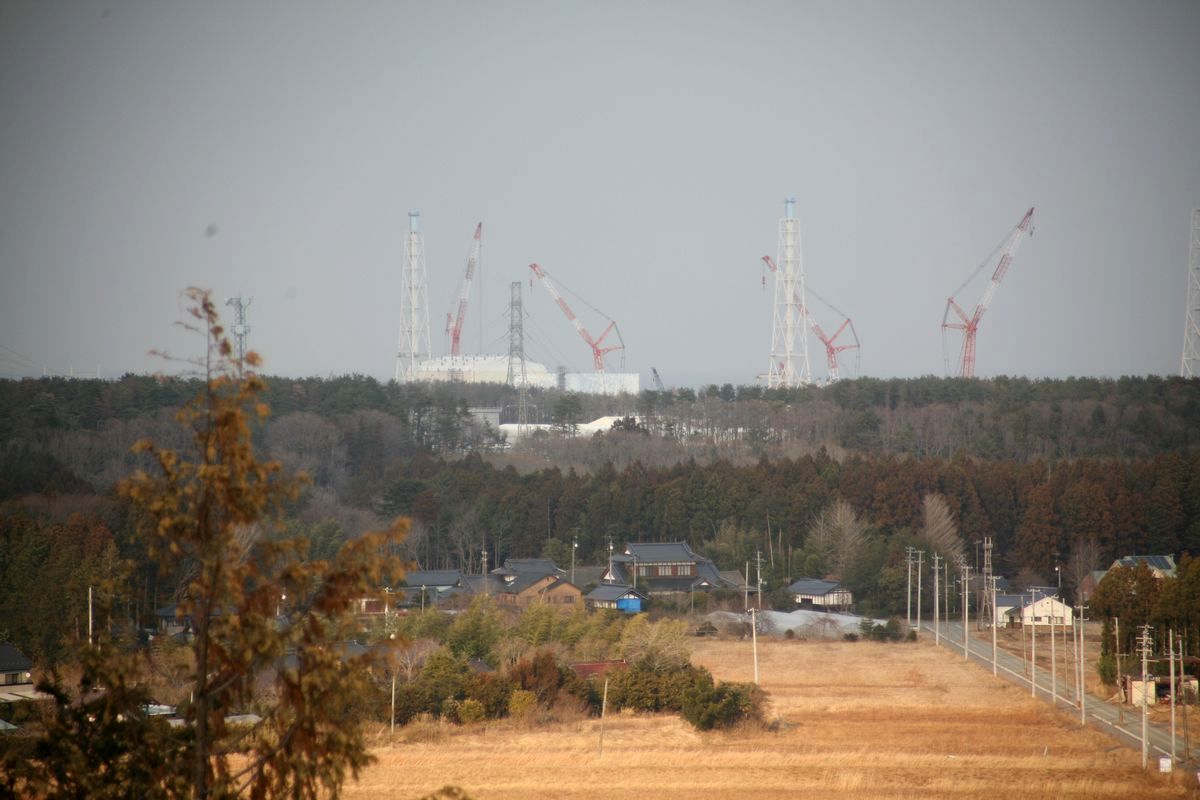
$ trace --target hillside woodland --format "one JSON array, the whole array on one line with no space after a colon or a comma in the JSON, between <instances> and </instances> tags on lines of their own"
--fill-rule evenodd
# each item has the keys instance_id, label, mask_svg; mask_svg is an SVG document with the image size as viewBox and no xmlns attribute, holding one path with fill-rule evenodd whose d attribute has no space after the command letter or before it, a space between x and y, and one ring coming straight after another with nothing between
<instances>
[{"instance_id":1,"label":"hillside woodland","mask_svg":"<svg viewBox=\"0 0 1200 800\"><path fill-rule=\"evenodd\" d=\"M864 379L786 392L728 385L654 392L616 399L535 390L530 401L550 427L512 445L468 413L475 406L499 407L510 418L517 398L510 388L497 385L400 385L352 376L326 379L266 378L263 396L272 413L253 429L254 446L290 471L306 471L312 482L285 510L285 535L307 538L309 558L327 558L343 543L404 514L413 520L402 554L426 568L452 567L478 573L483 544L498 559L545 555L567 564L575 541L579 563L598 564L627 541L686 541L724 568L744 570L760 551L768 593L803 575L834 575L852 587L863 611L884 615L904 610L906 545L962 554L974 566L982 538L993 537L999 569L1027 584L1061 581L1069 591L1091 570L1130 553L1200 553L1200 381L1164 377L1050 380ZM89 584L113 596L113 622L135 630L153 626L153 611L176 596L177 580L161 572L133 535L138 515L113 489L118 481L146 463L132 445L146 437L165 447L187 447L174 414L203 384L198 379L128 375L114 381L50 378L0 382L0 636L44 662L60 659L81 629ZM611 433L578 436L576 424L607 414L623 416ZM935 543L931 506L948 516L956 546Z\"/></svg>"}]
</instances>

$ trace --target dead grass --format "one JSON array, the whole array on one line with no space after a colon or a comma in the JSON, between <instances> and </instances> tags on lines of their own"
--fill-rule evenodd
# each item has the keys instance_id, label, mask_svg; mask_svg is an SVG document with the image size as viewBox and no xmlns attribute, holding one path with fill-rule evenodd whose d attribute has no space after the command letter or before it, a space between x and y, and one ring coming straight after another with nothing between
<instances>
[{"instance_id":1,"label":"dead grass","mask_svg":"<svg viewBox=\"0 0 1200 800\"><path fill-rule=\"evenodd\" d=\"M379 733L376 764L344 792L347 798L415 798L448 784L461 786L476 800L529 796L577 799L633 796L717 800L752 797L971 798L979 797L1128 798L1186 797L1181 774L1171 777L1141 773L1139 756L1096 731L1086 730L988 673L926 645L760 641L761 683L770 695L773 729L702 735L674 716L614 715L604 722L604 755L598 753L600 722L591 718L531 729L506 722L462 728L433 722L393 740ZM694 660L725 680L750 680L754 676L748 641L704 641L697 644Z\"/></svg>"}]
</instances>

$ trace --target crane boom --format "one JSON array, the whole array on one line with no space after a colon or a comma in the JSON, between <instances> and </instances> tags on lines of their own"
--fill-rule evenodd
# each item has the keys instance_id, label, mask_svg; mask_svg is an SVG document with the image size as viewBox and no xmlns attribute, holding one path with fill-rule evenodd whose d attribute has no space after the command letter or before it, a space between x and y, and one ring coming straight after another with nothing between
<instances>
[{"instance_id":1,"label":"crane boom","mask_svg":"<svg viewBox=\"0 0 1200 800\"><path fill-rule=\"evenodd\" d=\"M452 356L461 356L461 338L471 287L480 256L482 223L479 222L475 231L463 281L460 290L454 316L447 314L446 331L450 339L450 352Z\"/></svg>"},{"instance_id":2,"label":"crane boom","mask_svg":"<svg viewBox=\"0 0 1200 800\"><path fill-rule=\"evenodd\" d=\"M819 324L809 315L803 299L794 294L794 299L800 310L803 317L809 320L811 328L825 347L828 367L827 380L831 382L838 380L840 376L840 370L837 355L847 350L860 348L860 343L852 322L849 317L831 304L810 288L807 290L837 314L843 318L843 322L837 329L832 336L827 336ZM853 344L838 345L835 340L848 328L853 339ZM777 272L777 267L770 255L762 256L763 261L773 273Z\"/></svg>"},{"instance_id":3,"label":"crane boom","mask_svg":"<svg viewBox=\"0 0 1200 800\"><path fill-rule=\"evenodd\" d=\"M599 337L593 338L560 294L547 273L538 264L532 263L530 268L591 350L596 371L601 372L605 371L604 357L607 353L624 349L623 339L620 345L605 347L600 346L608 334L616 329L616 322L610 319L608 325ZM617 335L620 340L620 333L617 329Z\"/></svg>"},{"instance_id":4,"label":"crane boom","mask_svg":"<svg viewBox=\"0 0 1200 800\"><path fill-rule=\"evenodd\" d=\"M1020 243L1025 237L1032 235L1034 208L1030 208L998 249L1001 256L981 299L969 316L956 300L954 295L948 298L942 322L943 338L948 330L963 330L963 339L960 351L958 375L962 377L975 377L976 340L979 323L989 307L1001 282L1007 273ZM954 294L958 296L990 260L990 258L980 265ZM952 310L961 322L949 322Z\"/></svg>"}]
</instances>

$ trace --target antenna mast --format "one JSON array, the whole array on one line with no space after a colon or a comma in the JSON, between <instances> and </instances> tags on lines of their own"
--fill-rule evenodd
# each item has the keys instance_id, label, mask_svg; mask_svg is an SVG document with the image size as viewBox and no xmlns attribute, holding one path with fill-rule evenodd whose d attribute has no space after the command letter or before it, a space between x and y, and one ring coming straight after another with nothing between
<instances>
[{"instance_id":1,"label":"antenna mast","mask_svg":"<svg viewBox=\"0 0 1200 800\"><path fill-rule=\"evenodd\" d=\"M1181 372L1182 377L1200 377L1200 209L1193 209L1191 216L1187 300Z\"/></svg>"},{"instance_id":2,"label":"antenna mast","mask_svg":"<svg viewBox=\"0 0 1200 800\"><path fill-rule=\"evenodd\" d=\"M801 249L800 227L794 211L795 198L788 198L784 201L785 213L779 224L778 256L781 267L776 273L773 319L772 346L767 375L768 388L784 387L790 388L811 383L811 372L807 346L806 310L804 306L805 280Z\"/></svg>"},{"instance_id":3,"label":"antenna mast","mask_svg":"<svg viewBox=\"0 0 1200 800\"><path fill-rule=\"evenodd\" d=\"M402 275L401 292L401 321L395 378L399 382L411 382L417 379L417 366L430 355L430 327L428 313L427 287L423 235L419 228L420 211L410 211L409 216L409 231L406 244L406 265Z\"/></svg>"}]
</instances>

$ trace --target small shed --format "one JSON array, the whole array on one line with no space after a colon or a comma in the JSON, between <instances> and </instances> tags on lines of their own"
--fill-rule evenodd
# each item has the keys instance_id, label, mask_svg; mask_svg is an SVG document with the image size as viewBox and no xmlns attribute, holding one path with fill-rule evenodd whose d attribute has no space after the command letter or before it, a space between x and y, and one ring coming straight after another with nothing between
<instances>
[{"instance_id":1,"label":"small shed","mask_svg":"<svg viewBox=\"0 0 1200 800\"><path fill-rule=\"evenodd\" d=\"M606 583L598 586L584 598L586 607L593 610L606 608L615 609L626 614L636 614L643 610L647 601L646 595L629 585L612 583Z\"/></svg>"}]
</instances>

